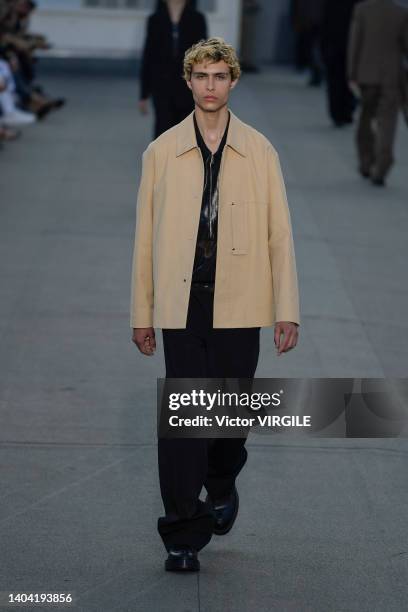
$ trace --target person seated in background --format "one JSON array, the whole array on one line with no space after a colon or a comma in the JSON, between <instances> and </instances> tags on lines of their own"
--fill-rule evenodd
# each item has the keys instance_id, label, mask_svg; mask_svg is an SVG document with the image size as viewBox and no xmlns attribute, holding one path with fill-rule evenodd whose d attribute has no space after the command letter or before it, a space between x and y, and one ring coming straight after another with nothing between
<instances>
[{"instance_id":1,"label":"person seated in background","mask_svg":"<svg viewBox=\"0 0 408 612\"><path fill-rule=\"evenodd\" d=\"M13 97L15 86L14 80L11 75L11 71L5 53L5 48L0 46L0 146L3 141L11 140L15 140L20 134L17 130L13 129L7 125L7 120L6 116L10 113L6 112L11 109L11 104L14 104L14 97ZM0 0L0 39L4 32L5 24L9 14L9 3L4 0Z\"/></svg>"},{"instance_id":2,"label":"person seated in background","mask_svg":"<svg viewBox=\"0 0 408 612\"><path fill-rule=\"evenodd\" d=\"M29 16L36 7L35 3L29 0L0 0L0 43L7 51L7 59L13 72L17 95L22 109L35 114L41 119L50 111L61 107L66 101L62 98L51 98L44 93L43 89L34 83L35 75L35 65L36 59L34 54L37 49L49 48L50 46L45 37L37 34L32 35L28 33Z\"/></svg>"},{"instance_id":3,"label":"person seated in background","mask_svg":"<svg viewBox=\"0 0 408 612\"><path fill-rule=\"evenodd\" d=\"M0 110L0 146L3 141L8 141L15 140L20 134L18 131L3 125L1 125L2 116L1 113L1 108ZM4 78L0 76L0 99L2 94L7 88L7 84Z\"/></svg>"},{"instance_id":4,"label":"person seated in background","mask_svg":"<svg viewBox=\"0 0 408 612\"><path fill-rule=\"evenodd\" d=\"M7 126L26 125L35 122L36 118L35 114L19 109L16 104L16 87L12 71L8 62L4 59L2 59L2 53L0 48L0 108L1 112L0 121L1 124Z\"/></svg>"},{"instance_id":5,"label":"person seated in background","mask_svg":"<svg viewBox=\"0 0 408 612\"><path fill-rule=\"evenodd\" d=\"M15 0L12 4L12 9L9 14L7 25L7 31L4 37L4 42L13 48L18 56L20 63L23 75L27 82L31 83L35 77L35 70L34 70L36 59L33 54L38 49L50 48L50 46L47 42L45 37L38 35L30 35L28 32L30 13L36 8L36 4L29 0Z\"/></svg>"},{"instance_id":6,"label":"person seated in background","mask_svg":"<svg viewBox=\"0 0 408 612\"><path fill-rule=\"evenodd\" d=\"M30 44L32 49L50 49L52 46L44 35L36 33L28 32L30 14L37 6L33 0L18 0L15 5L15 10L17 17L16 28L21 39L23 39Z\"/></svg>"}]
</instances>

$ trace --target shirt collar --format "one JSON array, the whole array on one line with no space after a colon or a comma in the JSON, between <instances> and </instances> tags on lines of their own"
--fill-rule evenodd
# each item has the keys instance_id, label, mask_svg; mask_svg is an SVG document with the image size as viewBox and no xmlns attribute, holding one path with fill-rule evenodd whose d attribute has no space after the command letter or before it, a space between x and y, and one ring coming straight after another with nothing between
<instances>
[{"instance_id":1,"label":"shirt collar","mask_svg":"<svg viewBox=\"0 0 408 612\"><path fill-rule=\"evenodd\" d=\"M185 119L176 126L177 139L176 150L176 156L179 156L192 149L198 147L194 123L194 111L192 111ZM225 144L233 149L242 156L246 156L245 124L236 117L233 112L229 110L230 117Z\"/></svg>"}]
</instances>

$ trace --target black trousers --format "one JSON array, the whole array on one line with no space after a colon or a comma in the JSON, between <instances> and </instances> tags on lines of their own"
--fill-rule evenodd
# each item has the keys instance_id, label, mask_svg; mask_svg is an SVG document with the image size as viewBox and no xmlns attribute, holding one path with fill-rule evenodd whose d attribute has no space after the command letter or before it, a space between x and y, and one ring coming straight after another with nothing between
<instances>
[{"instance_id":1,"label":"black trousers","mask_svg":"<svg viewBox=\"0 0 408 612\"><path fill-rule=\"evenodd\" d=\"M210 504L199 499L203 485L212 500L219 500L228 496L234 488L235 480L247 460L246 438L180 438L176 439L158 438L158 455L160 487L166 515L158 519L158 530L166 548L190 546L200 551L211 539L214 520ZM213 328L213 292L207 290L191 288L186 329L162 329L166 371L166 378L253 378L258 364L260 341L260 327L250 328Z\"/></svg>"},{"instance_id":2,"label":"black trousers","mask_svg":"<svg viewBox=\"0 0 408 612\"><path fill-rule=\"evenodd\" d=\"M346 73L346 54L333 56L326 64L327 91L328 99L328 103L330 116L335 123L351 122L353 117L354 110L356 105L354 97L349 88Z\"/></svg>"}]
</instances>

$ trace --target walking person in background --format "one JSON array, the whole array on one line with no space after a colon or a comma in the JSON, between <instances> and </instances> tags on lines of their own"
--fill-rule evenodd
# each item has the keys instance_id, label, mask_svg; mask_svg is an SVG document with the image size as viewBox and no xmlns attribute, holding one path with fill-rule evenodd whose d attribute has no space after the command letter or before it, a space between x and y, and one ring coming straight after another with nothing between
<instances>
[{"instance_id":1,"label":"walking person in background","mask_svg":"<svg viewBox=\"0 0 408 612\"><path fill-rule=\"evenodd\" d=\"M348 52L348 77L351 89L361 93L361 110L356 137L359 160L359 170L363 177L370 178L375 186L384 186L386 177L394 161L393 149L399 109L401 105L402 93L403 60L404 54L408 54L408 11L390 0L366 0L355 7L352 22Z\"/></svg>"},{"instance_id":2,"label":"walking person in background","mask_svg":"<svg viewBox=\"0 0 408 612\"><path fill-rule=\"evenodd\" d=\"M340 127L352 123L353 115L356 105L355 97L349 87L347 79L347 50L349 33L352 15L354 7L360 0L326 0L323 11L321 31L321 40L322 56L326 69L326 75L328 106L329 114L335 126Z\"/></svg>"},{"instance_id":3,"label":"walking person in background","mask_svg":"<svg viewBox=\"0 0 408 612\"><path fill-rule=\"evenodd\" d=\"M207 27L204 15L195 9L195 2L184 0L159 0L156 11L148 19L146 38L142 57L141 70L141 86L139 108L143 114L147 113L148 107L148 98L152 97L155 114L154 138L181 121L192 111L194 107L191 95L182 76L183 68L183 60L185 51L200 40L207 38Z\"/></svg>"}]
</instances>

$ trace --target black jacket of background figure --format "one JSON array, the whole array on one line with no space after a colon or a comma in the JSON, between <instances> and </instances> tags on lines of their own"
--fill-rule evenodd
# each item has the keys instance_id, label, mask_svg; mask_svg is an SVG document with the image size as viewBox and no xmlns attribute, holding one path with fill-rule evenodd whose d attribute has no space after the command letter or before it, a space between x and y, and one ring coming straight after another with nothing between
<instances>
[{"instance_id":1,"label":"black jacket of background figure","mask_svg":"<svg viewBox=\"0 0 408 612\"><path fill-rule=\"evenodd\" d=\"M200 40L207 38L207 27L205 18L203 14L194 9L194 3L187 2L180 19L179 26L179 42L177 55L173 56L172 26L166 3L161 2L156 11L148 18L146 39L142 57L140 99L152 98L156 113L156 136L184 118L193 110L194 106L191 92L182 77L184 55L187 49Z\"/></svg>"},{"instance_id":2,"label":"black jacket of background figure","mask_svg":"<svg viewBox=\"0 0 408 612\"><path fill-rule=\"evenodd\" d=\"M340 57L344 58L346 56L350 26L355 5L362 0L326 0L324 6L322 14L321 33L322 54L326 63L336 58Z\"/></svg>"}]
</instances>

